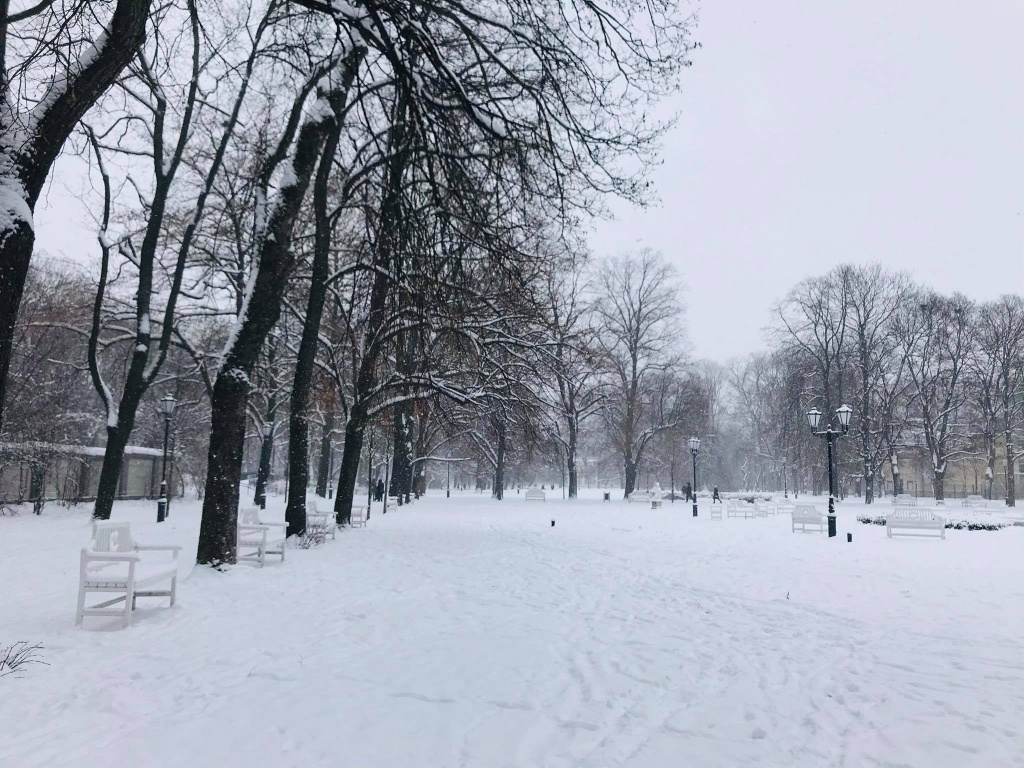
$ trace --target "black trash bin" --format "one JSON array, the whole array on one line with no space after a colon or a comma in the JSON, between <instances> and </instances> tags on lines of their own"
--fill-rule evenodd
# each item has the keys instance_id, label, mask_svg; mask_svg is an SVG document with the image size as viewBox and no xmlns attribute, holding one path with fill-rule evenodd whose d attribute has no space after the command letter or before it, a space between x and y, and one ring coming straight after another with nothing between
<instances>
[{"instance_id":1,"label":"black trash bin","mask_svg":"<svg viewBox=\"0 0 1024 768\"><path fill-rule=\"evenodd\" d=\"M603 495L603 501L608 502L610 501L610 492L604 492Z\"/></svg>"}]
</instances>

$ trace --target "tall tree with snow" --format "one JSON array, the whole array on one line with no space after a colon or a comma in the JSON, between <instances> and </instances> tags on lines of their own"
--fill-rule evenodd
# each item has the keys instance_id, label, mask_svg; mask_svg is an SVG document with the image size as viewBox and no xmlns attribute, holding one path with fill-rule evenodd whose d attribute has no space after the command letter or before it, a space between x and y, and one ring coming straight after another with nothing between
<instances>
[{"instance_id":1,"label":"tall tree with snow","mask_svg":"<svg viewBox=\"0 0 1024 768\"><path fill-rule=\"evenodd\" d=\"M35 243L33 212L51 167L80 119L120 75L144 40L151 0L119 0L109 15L92 7L98 4L80 0L58 3L38 2L20 11L11 9L10 0L0 3L0 429L3 425L3 412L17 316Z\"/></svg>"}]
</instances>

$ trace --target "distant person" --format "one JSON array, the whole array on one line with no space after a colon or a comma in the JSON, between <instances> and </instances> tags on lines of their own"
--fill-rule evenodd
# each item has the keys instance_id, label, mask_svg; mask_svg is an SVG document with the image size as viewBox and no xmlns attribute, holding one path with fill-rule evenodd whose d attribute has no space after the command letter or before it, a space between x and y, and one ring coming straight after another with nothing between
<instances>
[{"instance_id":1,"label":"distant person","mask_svg":"<svg viewBox=\"0 0 1024 768\"><path fill-rule=\"evenodd\" d=\"M713 504L717 502L721 503L721 498L717 486L713 488Z\"/></svg>"},{"instance_id":2,"label":"distant person","mask_svg":"<svg viewBox=\"0 0 1024 768\"><path fill-rule=\"evenodd\" d=\"M382 479L378 478L375 495L375 500L379 502L383 500L385 490L384 483Z\"/></svg>"},{"instance_id":3,"label":"distant person","mask_svg":"<svg viewBox=\"0 0 1024 768\"><path fill-rule=\"evenodd\" d=\"M687 482L684 486L685 498L686 501L690 501L692 497L692 488L691 483Z\"/></svg>"}]
</instances>

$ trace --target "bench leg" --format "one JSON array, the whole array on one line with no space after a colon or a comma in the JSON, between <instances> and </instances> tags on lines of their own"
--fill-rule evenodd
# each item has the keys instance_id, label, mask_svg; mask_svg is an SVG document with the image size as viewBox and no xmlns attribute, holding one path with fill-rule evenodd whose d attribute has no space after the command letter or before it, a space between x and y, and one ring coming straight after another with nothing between
<instances>
[{"instance_id":1,"label":"bench leg","mask_svg":"<svg viewBox=\"0 0 1024 768\"><path fill-rule=\"evenodd\" d=\"M84 619L84 611L86 591L81 583L78 596L75 626L81 626Z\"/></svg>"},{"instance_id":2,"label":"bench leg","mask_svg":"<svg viewBox=\"0 0 1024 768\"><path fill-rule=\"evenodd\" d=\"M170 607L174 607L176 600L176 591L177 575L171 578L170 599Z\"/></svg>"},{"instance_id":3,"label":"bench leg","mask_svg":"<svg viewBox=\"0 0 1024 768\"><path fill-rule=\"evenodd\" d=\"M123 628L127 628L131 622L131 613L134 607L135 601L134 589L132 584L129 584L125 597L125 608L123 618Z\"/></svg>"}]
</instances>

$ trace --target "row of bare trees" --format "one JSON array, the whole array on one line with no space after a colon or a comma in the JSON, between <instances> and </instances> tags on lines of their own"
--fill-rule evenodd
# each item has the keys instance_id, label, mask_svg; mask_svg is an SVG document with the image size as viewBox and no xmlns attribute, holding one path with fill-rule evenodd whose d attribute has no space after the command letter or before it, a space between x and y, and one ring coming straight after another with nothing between
<instances>
[{"instance_id":1,"label":"row of bare trees","mask_svg":"<svg viewBox=\"0 0 1024 768\"><path fill-rule=\"evenodd\" d=\"M666 348L673 299L654 258L647 259L635 291L626 261L604 271L620 290L586 306L614 334L595 334L594 320L556 298L560 319L552 320L552 293L582 279L584 258L572 237L579 219L600 209L605 194L642 201L645 174L666 124L649 120L644 109L672 88L687 60L689 19L667 0L636 6L582 0L551 8L525 0L329 3L312 0L37 3L23 9L0 3L0 138L0 430L16 439L42 435L29 401L41 394L26 382L52 374L61 378L89 425L60 439L90 442L102 428L105 450L94 515L109 517L128 443L160 423L151 405L169 391L191 408L188 471L204 500L198 560L213 565L233 562L243 463L263 430L287 436L288 532L302 534L311 469L321 495L333 480L339 521L349 516L362 465L375 475L383 461L363 445L380 434L395 494L405 500L425 483L425 465L441 451L470 450L490 463L499 498L509 453L573 452L581 423L600 412L618 425L613 442L622 455L629 490L649 443L677 419L684 400ZM33 262L32 209L60 151L76 152L89 163L97 234L81 269ZM602 393L614 382L628 398L624 413L614 415L583 372L598 356L603 364ZM61 308L32 288L65 278L76 282ZM619 296L637 297L638 306L615 306ZM550 417L555 402L570 421ZM59 357L39 345L60 342Z\"/></svg>"},{"instance_id":2,"label":"row of bare trees","mask_svg":"<svg viewBox=\"0 0 1024 768\"><path fill-rule=\"evenodd\" d=\"M840 442L840 462L845 475L860 479L866 503L873 501L881 469L887 466L898 492L901 488L900 454L912 450L927 459L935 498L944 499L947 472L954 463L982 458L986 464L984 493L992 498L997 474L997 448L1003 449L1005 503L1015 505L1016 444L1020 437L1024 412L1024 300L1018 295L1006 295L995 301L976 303L961 295L943 296L879 265L843 266L798 284L778 306L770 335L772 350L737 363L730 374L737 396L737 414L751 440L748 455L771 485L777 484L784 464L795 473L811 472L816 483L823 474L820 446L812 445L803 414L813 406L830 416L842 402L854 406L850 440Z\"/></svg>"}]
</instances>

